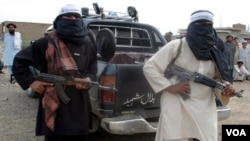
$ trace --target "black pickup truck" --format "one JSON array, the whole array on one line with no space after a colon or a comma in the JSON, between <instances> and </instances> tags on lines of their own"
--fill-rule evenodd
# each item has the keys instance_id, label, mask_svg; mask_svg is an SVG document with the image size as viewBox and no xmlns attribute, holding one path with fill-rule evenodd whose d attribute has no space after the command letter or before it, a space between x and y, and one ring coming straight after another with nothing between
<instances>
[{"instance_id":1,"label":"black pickup truck","mask_svg":"<svg viewBox=\"0 0 250 141\"><path fill-rule=\"evenodd\" d=\"M161 93L155 94L146 79L143 73L143 63L154 54L158 49L166 44L166 41L158 29L148 24L134 22L136 17L135 15L131 21L126 18L124 20L117 17L94 17L89 16L84 18L83 18L85 25L92 30L96 37L97 46L99 54L97 79L100 84L107 86L113 85L118 91L106 90L101 90L94 87L90 88L90 95L94 120L94 125L93 132L101 129L112 134L119 135L152 134L156 132L160 110L160 99ZM102 30L107 30L112 33L115 43L114 49L106 47L102 38L98 38L99 34ZM222 120L228 118L230 115L230 109L224 106L218 106L218 120ZM104 44L104 49L101 48ZM107 34L101 34L105 36ZM108 33L107 36L111 36Z\"/></svg>"},{"instance_id":2,"label":"black pickup truck","mask_svg":"<svg viewBox=\"0 0 250 141\"><path fill-rule=\"evenodd\" d=\"M95 117L100 123L96 129L100 126L107 131L114 134L125 134L148 133L152 133L156 131L157 123L159 116L160 108L159 106L160 94L154 94L143 73L143 63L157 51L159 47L163 46L166 42L163 37L157 29L150 25L132 22L104 20L90 20L85 23L96 34L103 29L110 29L114 34L116 43L114 55L110 58L100 58L98 62L98 71L97 76L98 80L101 85L114 85L118 91L97 90L99 89L93 87L90 91L90 94L92 106L92 111Z\"/></svg>"}]
</instances>

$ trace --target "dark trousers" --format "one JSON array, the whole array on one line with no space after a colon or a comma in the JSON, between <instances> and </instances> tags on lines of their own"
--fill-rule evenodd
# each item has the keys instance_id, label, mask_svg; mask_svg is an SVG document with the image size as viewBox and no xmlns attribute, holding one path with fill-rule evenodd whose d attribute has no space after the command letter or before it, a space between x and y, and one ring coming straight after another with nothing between
<instances>
[{"instance_id":1,"label":"dark trousers","mask_svg":"<svg viewBox=\"0 0 250 141\"><path fill-rule=\"evenodd\" d=\"M46 135L45 137L45 141L88 141L88 135L74 136L62 136L50 135Z\"/></svg>"}]
</instances>

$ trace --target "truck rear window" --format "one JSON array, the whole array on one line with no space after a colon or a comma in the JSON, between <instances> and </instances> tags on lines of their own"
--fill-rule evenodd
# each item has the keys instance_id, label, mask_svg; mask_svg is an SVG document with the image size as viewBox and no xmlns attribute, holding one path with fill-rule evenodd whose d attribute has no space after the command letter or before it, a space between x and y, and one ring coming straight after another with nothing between
<instances>
[{"instance_id":1,"label":"truck rear window","mask_svg":"<svg viewBox=\"0 0 250 141\"><path fill-rule=\"evenodd\" d=\"M152 46L152 45L148 31L144 29L131 27L120 27L99 25L90 25L89 27L92 29L95 34L97 34L98 31L103 28L108 28L112 30L115 36L116 40L117 46L126 47L136 47L147 48L151 48Z\"/></svg>"}]
</instances>

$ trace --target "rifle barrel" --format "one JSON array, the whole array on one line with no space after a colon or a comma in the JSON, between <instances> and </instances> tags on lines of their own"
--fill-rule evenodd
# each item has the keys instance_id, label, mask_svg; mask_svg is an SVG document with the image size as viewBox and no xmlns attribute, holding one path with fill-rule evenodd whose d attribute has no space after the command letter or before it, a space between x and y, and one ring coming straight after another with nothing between
<instances>
[{"instance_id":1,"label":"rifle barrel","mask_svg":"<svg viewBox=\"0 0 250 141\"><path fill-rule=\"evenodd\" d=\"M115 85L109 86L103 86L98 83L99 82L93 81L86 81L80 78L65 77L51 74L44 73L40 73L40 74L34 76L36 80L39 80L44 82L53 83L58 83L64 85L71 85L82 84L86 84L90 86L91 87L93 86L103 90L110 90L117 91L117 89L113 86Z\"/></svg>"}]
</instances>

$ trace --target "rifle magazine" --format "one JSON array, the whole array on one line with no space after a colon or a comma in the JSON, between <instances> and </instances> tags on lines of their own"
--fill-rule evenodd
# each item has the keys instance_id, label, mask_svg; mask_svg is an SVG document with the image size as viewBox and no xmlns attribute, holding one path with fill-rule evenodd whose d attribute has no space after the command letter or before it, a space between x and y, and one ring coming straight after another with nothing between
<instances>
[{"instance_id":1,"label":"rifle magazine","mask_svg":"<svg viewBox=\"0 0 250 141\"><path fill-rule=\"evenodd\" d=\"M59 98L64 104L68 104L70 100L70 99L66 94L63 89L62 85L57 83L55 83L55 86L56 92Z\"/></svg>"}]
</instances>

